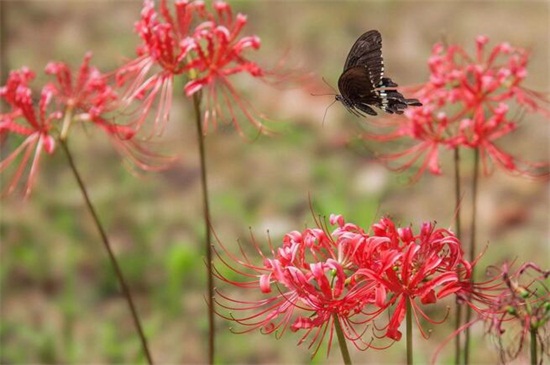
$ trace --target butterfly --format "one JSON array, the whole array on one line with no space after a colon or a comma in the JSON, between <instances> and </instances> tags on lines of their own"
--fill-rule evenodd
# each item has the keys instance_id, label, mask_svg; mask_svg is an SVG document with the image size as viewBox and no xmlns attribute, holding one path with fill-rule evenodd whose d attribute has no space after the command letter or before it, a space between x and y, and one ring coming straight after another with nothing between
<instances>
[{"instance_id":1,"label":"butterfly","mask_svg":"<svg viewBox=\"0 0 550 365\"><path fill-rule=\"evenodd\" d=\"M338 81L338 88L341 94L336 96L336 100L341 102L351 113L357 116L378 115L371 105L391 114L401 114L409 106L422 106L418 99L407 99L395 89L398 85L389 78L384 76L384 67L381 49L382 43L381 34L376 30L370 30L359 37L350 50L345 63L343 72Z\"/></svg>"}]
</instances>

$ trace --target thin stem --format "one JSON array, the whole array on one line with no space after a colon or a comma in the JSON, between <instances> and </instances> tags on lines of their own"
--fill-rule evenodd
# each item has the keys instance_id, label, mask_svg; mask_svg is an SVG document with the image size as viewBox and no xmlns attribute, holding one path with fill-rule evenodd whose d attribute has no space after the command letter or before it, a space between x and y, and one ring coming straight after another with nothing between
<instances>
[{"instance_id":1,"label":"thin stem","mask_svg":"<svg viewBox=\"0 0 550 365\"><path fill-rule=\"evenodd\" d=\"M537 360L537 329L532 327L531 326L530 333L530 357L531 359L530 364L533 365L538 365Z\"/></svg>"},{"instance_id":2,"label":"thin stem","mask_svg":"<svg viewBox=\"0 0 550 365\"><path fill-rule=\"evenodd\" d=\"M460 167L460 152L458 148L455 148L454 153L454 169L455 175L454 173L455 195L455 223L456 237L460 240L462 235L461 224L461 214L460 216L461 208L461 187L460 180L461 182Z\"/></svg>"},{"instance_id":3,"label":"thin stem","mask_svg":"<svg viewBox=\"0 0 550 365\"><path fill-rule=\"evenodd\" d=\"M412 324L412 305L411 300L412 299L408 298L406 304L406 343L407 361L407 365L413 365L413 347Z\"/></svg>"},{"instance_id":4,"label":"thin stem","mask_svg":"<svg viewBox=\"0 0 550 365\"><path fill-rule=\"evenodd\" d=\"M461 241L461 187L460 180L461 182L460 171L460 152L459 148L454 148L454 165L455 205L455 221L456 237ZM459 365L461 356L461 338L462 340L461 332L457 330L461 327L462 321L462 307L459 302L455 302L456 308L455 329L457 334L455 338L455 357L454 364Z\"/></svg>"},{"instance_id":5,"label":"thin stem","mask_svg":"<svg viewBox=\"0 0 550 365\"><path fill-rule=\"evenodd\" d=\"M479 149L474 149L474 162L472 184L472 206L471 219L470 242L469 261L474 261L476 254L476 237L477 205L477 200L479 181ZM464 358L464 364L469 364L470 350L470 328L468 327L465 331ZM469 305L466 309L466 323L470 322L472 314L472 310ZM473 266L471 272L471 280L474 280L475 270L475 266Z\"/></svg>"},{"instance_id":6,"label":"thin stem","mask_svg":"<svg viewBox=\"0 0 550 365\"><path fill-rule=\"evenodd\" d=\"M66 270L68 283L63 291L62 305L65 320L63 324L64 348L69 363L74 363L76 359L77 346L76 346L74 333L75 327L75 321L77 316L76 305L77 291L76 293L77 284L75 278L76 267L75 260L75 245L69 245L67 252L64 258L64 265Z\"/></svg>"},{"instance_id":7,"label":"thin stem","mask_svg":"<svg viewBox=\"0 0 550 365\"><path fill-rule=\"evenodd\" d=\"M100 234L102 242L109 256L111 264L112 265L121 288L122 292L125 297L130 309L133 321L141 341L142 347L148 363L150 365L154 364L148 347L146 338L144 333L130 292L123 275L121 269L113 252L108 238L94 207L92 204L82 179L77 169L69 149L66 141L61 138L60 143L68 159L72 171L77 181L79 187L83 196L87 207L92 216L94 223Z\"/></svg>"},{"instance_id":8,"label":"thin stem","mask_svg":"<svg viewBox=\"0 0 550 365\"><path fill-rule=\"evenodd\" d=\"M213 299L214 293L214 280L212 266L211 227L210 211L209 207L206 161L205 147L202 122L202 115L200 106L201 98L200 93L193 94L193 102L194 108L200 159L202 198L205 229L205 235L204 248L206 256L208 288L208 298L207 296L208 310L209 331L208 340L208 360L209 364L213 364L215 351L215 340L214 305Z\"/></svg>"},{"instance_id":9,"label":"thin stem","mask_svg":"<svg viewBox=\"0 0 550 365\"><path fill-rule=\"evenodd\" d=\"M337 314L333 314L333 318L336 332L340 349L343 359L345 365L350 365L352 364L351 359L348 348L347 347L346 339L340 324Z\"/></svg>"}]
</instances>

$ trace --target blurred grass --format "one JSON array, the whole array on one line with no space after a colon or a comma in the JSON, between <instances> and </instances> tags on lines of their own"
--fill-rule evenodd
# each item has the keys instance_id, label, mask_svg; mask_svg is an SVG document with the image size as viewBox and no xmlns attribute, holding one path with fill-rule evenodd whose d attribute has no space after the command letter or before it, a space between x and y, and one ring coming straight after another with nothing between
<instances>
[{"instance_id":1,"label":"blurred grass","mask_svg":"<svg viewBox=\"0 0 550 365\"><path fill-rule=\"evenodd\" d=\"M288 231L313 225L310 198L316 214L344 213L346 219L366 226L382 214L390 213L404 224L436 219L441 226L452 226L452 176L425 177L416 185L405 185L405 177L388 172L368 154L350 146L363 122L346 113L340 105L331 106L323 123L323 112L333 99L294 91L260 90L244 78L238 80L256 108L277 120L284 120L277 135L246 141L225 126L206 138L214 227L222 242L231 248L239 238L246 243L250 226L261 243L268 228L274 242ZM62 153L51 158L44 158L33 196L24 204L18 196L7 197L1 204L0 282L1 286L0 363L135 363L144 361L124 302L117 289L116 281ZM168 135L177 137L167 141L182 157L181 164L166 172L135 177L122 167L116 153L96 133L75 133L71 142L76 158L136 299L157 363L199 363L204 361L206 325L204 291L205 274L201 248L202 229L195 133L188 104L177 95ZM374 1L234 1L234 9L248 14L250 32L262 37L262 51L252 56L273 65L285 51L293 61L324 76L334 87L350 45L364 30L378 28L383 35L387 73L402 85L422 83L427 75L426 61L433 43L443 38L472 47L475 35L487 34L493 43L504 41L532 50L528 86L549 91L549 6L544 2ZM4 2L7 58L10 69L26 65L38 72L51 60L62 60L77 66L88 49L94 52L93 62L105 71L115 68L123 58L132 56L138 39L131 31L141 9L141 1L20 1ZM549 267L548 228L548 185L496 174L481 184L479 240L491 244L482 264L515 257ZM219 363L310 363L306 347L295 348L300 335L287 333L280 341L257 333L234 335L228 329L231 325L219 319ZM548 157L548 125L526 118L526 125L508 142L524 157L543 159ZM398 343L386 352L351 353L357 363L402 363L404 344ZM450 324L434 327L431 340L416 340L418 363L428 362L439 340L450 334ZM478 328L476 362L496 362ZM326 362L323 349L313 363L340 363L336 344Z\"/></svg>"}]
</instances>

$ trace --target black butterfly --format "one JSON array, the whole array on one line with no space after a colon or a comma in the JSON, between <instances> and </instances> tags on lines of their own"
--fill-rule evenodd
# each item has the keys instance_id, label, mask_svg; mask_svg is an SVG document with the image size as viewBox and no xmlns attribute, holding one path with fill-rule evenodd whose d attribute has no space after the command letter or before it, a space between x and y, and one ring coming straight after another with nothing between
<instances>
[{"instance_id":1,"label":"black butterfly","mask_svg":"<svg viewBox=\"0 0 550 365\"><path fill-rule=\"evenodd\" d=\"M341 94L336 96L336 100L340 101L348 110L356 116L377 115L376 111L369 106L375 106L391 114L401 114L409 106L422 106L418 99L407 99L395 89L398 85L389 78L384 76L384 68L381 47L382 43L381 34L376 30L370 30L359 37L350 50L345 63L343 72L338 81L338 87Z\"/></svg>"}]
</instances>

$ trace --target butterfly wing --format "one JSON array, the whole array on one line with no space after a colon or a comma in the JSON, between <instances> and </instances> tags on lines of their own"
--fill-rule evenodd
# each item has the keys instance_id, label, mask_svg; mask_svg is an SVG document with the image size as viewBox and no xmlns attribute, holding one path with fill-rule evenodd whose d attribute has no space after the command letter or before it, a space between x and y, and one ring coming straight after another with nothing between
<instances>
[{"instance_id":1,"label":"butterfly wing","mask_svg":"<svg viewBox=\"0 0 550 365\"><path fill-rule=\"evenodd\" d=\"M382 44L381 34L376 30L369 30L358 38L352 47L347 57L344 67L344 73L351 68L358 66L362 66L366 68L371 79L371 84L378 86L383 76L384 70L382 54L381 50Z\"/></svg>"},{"instance_id":2,"label":"butterfly wing","mask_svg":"<svg viewBox=\"0 0 550 365\"><path fill-rule=\"evenodd\" d=\"M345 104L350 111L357 109L371 115L378 115L369 105L378 105L379 97L374 85L373 85L367 69L361 66L354 66L356 67L349 68L342 74L338 81L338 86Z\"/></svg>"}]
</instances>

